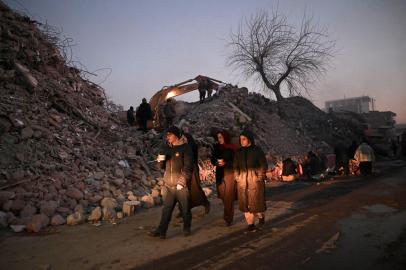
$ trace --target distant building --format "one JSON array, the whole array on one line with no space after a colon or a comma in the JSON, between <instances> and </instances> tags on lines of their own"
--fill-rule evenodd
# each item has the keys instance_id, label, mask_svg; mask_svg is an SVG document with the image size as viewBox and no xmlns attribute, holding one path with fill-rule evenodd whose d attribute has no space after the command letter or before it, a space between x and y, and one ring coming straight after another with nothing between
<instances>
[{"instance_id":1,"label":"distant building","mask_svg":"<svg viewBox=\"0 0 406 270\"><path fill-rule=\"evenodd\" d=\"M375 101L368 96L360 96L362 97L357 97L341 99L337 100L327 101L325 103L325 111L328 112L352 112L360 114L370 112L370 103L372 106L372 110L374 110L374 105L373 102Z\"/></svg>"},{"instance_id":2,"label":"distant building","mask_svg":"<svg viewBox=\"0 0 406 270\"><path fill-rule=\"evenodd\" d=\"M378 138L382 141L388 141L396 136L395 123L396 123L394 117L397 115L393 112L389 111L379 112L381 111L370 111L372 112L362 114L362 115L366 121L365 132L366 137L375 137L377 140Z\"/></svg>"}]
</instances>

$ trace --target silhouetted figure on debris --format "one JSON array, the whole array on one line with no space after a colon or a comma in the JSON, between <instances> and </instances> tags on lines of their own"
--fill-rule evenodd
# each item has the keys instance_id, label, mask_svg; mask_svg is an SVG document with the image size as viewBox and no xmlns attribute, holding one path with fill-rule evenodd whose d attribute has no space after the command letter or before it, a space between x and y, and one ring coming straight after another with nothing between
<instances>
[{"instance_id":1,"label":"silhouetted figure on debris","mask_svg":"<svg viewBox=\"0 0 406 270\"><path fill-rule=\"evenodd\" d=\"M129 109L127 112L127 121L130 126L133 126L135 121L134 113L134 109L131 105Z\"/></svg>"},{"instance_id":2,"label":"silhouetted figure on debris","mask_svg":"<svg viewBox=\"0 0 406 270\"><path fill-rule=\"evenodd\" d=\"M141 130L146 131L147 131L147 122L152 119L152 112L150 104L148 103L147 102L145 98L144 99L143 97L142 102L138 108L136 114L137 121L139 125Z\"/></svg>"},{"instance_id":3,"label":"silhouetted figure on debris","mask_svg":"<svg viewBox=\"0 0 406 270\"><path fill-rule=\"evenodd\" d=\"M236 152L233 165L235 178L237 183L238 201L240 211L244 212L245 218L248 225L248 231L255 231L255 216L258 217L260 226L264 225L266 208L265 197L265 183L267 167L267 163L265 155L263 151L259 146L255 145L253 134L250 131L246 130L240 134L240 143L241 147Z\"/></svg>"},{"instance_id":4,"label":"silhouetted figure on debris","mask_svg":"<svg viewBox=\"0 0 406 270\"><path fill-rule=\"evenodd\" d=\"M212 94L213 88L213 86L209 78L200 75L195 78L195 79L198 83L199 98L200 102L204 102L206 95L206 91L208 94L208 98L210 98Z\"/></svg>"},{"instance_id":5,"label":"silhouetted figure on debris","mask_svg":"<svg viewBox=\"0 0 406 270\"><path fill-rule=\"evenodd\" d=\"M375 159L374 151L372 147L368 145L366 139L363 139L363 140L361 144L357 149L354 156L354 159L359 162L359 168L362 176L371 175L372 173L372 163Z\"/></svg>"},{"instance_id":6,"label":"silhouetted figure on debris","mask_svg":"<svg viewBox=\"0 0 406 270\"><path fill-rule=\"evenodd\" d=\"M164 106L163 110L166 122L166 127L171 127L173 124L174 119L176 116L176 112L174 102L172 98L168 98L165 105Z\"/></svg>"}]
</instances>

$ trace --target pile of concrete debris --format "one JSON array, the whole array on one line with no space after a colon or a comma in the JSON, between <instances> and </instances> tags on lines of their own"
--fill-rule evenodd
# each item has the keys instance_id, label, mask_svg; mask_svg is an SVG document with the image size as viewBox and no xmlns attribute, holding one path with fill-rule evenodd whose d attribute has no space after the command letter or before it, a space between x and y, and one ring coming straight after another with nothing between
<instances>
[{"instance_id":1,"label":"pile of concrete debris","mask_svg":"<svg viewBox=\"0 0 406 270\"><path fill-rule=\"evenodd\" d=\"M81 71L68 65L58 46L58 39L46 32L39 30L39 23L17 14L0 2L0 28L1 32L0 59L0 227L10 227L17 231L25 230L37 232L49 225L78 224L86 221L95 222L102 220L113 221L134 214L135 208L148 208L161 203L162 172L153 162L163 142L163 134L154 130L144 133L128 126L107 110L103 89L81 76ZM214 169L209 160L210 146L214 143L213 132L219 129L226 129L236 136L245 128L249 128L255 133L257 142L266 151L278 156L299 155L321 146L333 146L335 141L356 136L356 130L342 128L347 124L337 119L333 119L303 98L289 98L284 102L286 117L282 119L276 114L276 103L258 94L249 93L246 88L225 87L213 98L203 103L177 102L176 107L179 116L175 124L188 128L200 146L199 155L200 175L207 193L214 189Z\"/></svg>"},{"instance_id":2,"label":"pile of concrete debris","mask_svg":"<svg viewBox=\"0 0 406 270\"><path fill-rule=\"evenodd\" d=\"M157 133L142 135L124 126L106 110L103 89L81 77L78 69L68 66L57 45L55 39L38 29L38 23L13 12L0 2L0 27L1 31L0 60L0 226L21 225L13 228L20 231L25 225L28 231L37 231L49 224L55 225L64 223L73 224L85 221L86 213L91 213L90 219L94 221L100 219L112 220L123 215L114 211L129 210L123 205L132 206L127 214L131 214L136 206L151 207L160 202L161 171L150 165L147 161L152 158L143 145L145 139L159 137Z\"/></svg>"}]
</instances>

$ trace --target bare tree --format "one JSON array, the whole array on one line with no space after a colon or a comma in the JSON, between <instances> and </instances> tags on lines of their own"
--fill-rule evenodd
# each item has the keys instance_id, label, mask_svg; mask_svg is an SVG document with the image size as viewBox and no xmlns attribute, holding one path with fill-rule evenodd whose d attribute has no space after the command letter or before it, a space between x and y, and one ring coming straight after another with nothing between
<instances>
[{"instance_id":1,"label":"bare tree","mask_svg":"<svg viewBox=\"0 0 406 270\"><path fill-rule=\"evenodd\" d=\"M334 52L335 42L329 39L328 30L313 23L312 18L305 15L303 16L300 27L296 27L288 22L287 17L281 14L277 10L270 13L265 11L258 12L248 19L241 20L237 31L231 33L231 39L228 44L231 48L231 52L228 57L228 64L236 69L241 71L246 77L250 77L254 75L265 84L266 88L275 94L278 104L284 99L281 92L281 87L286 87L290 95L300 95L304 92L308 94L309 84L325 72L328 63Z\"/></svg>"}]
</instances>

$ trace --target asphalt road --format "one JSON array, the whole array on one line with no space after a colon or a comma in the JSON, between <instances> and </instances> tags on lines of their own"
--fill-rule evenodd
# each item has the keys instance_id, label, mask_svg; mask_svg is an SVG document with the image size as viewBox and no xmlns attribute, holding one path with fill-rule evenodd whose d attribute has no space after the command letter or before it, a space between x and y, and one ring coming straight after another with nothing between
<instances>
[{"instance_id":1,"label":"asphalt road","mask_svg":"<svg viewBox=\"0 0 406 270\"><path fill-rule=\"evenodd\" d=\"M272 208L282 201L291 205L290 210L276 218L268 220L263 228L254 232L248 232L242 229L205 243L149 262L132 269L284 269L406 269L406 167L396 168L386 167L386 171L367 178L357 177L342 178L318 183L298 182L286 185L268 185L266 192L267 196L268 212L273 212Z\"/></svg>"}]
</instances>

